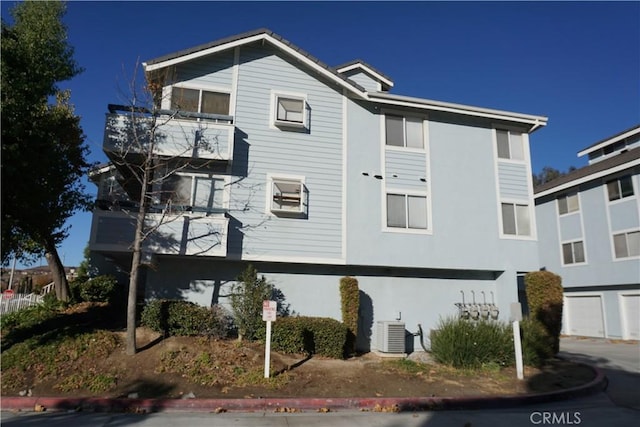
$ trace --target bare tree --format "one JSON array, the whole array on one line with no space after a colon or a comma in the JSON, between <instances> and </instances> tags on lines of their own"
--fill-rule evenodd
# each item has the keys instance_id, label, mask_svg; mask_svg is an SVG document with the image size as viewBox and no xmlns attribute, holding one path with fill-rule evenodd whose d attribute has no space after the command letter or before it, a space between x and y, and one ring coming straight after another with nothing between
<instances>
[{"instance_id":1,"label":"bare tree","mask_svg":"<svg viewBox=\"0 0 640 427\"><path fill-rule=\"evenodd\" d=\"M139 279L141 270L146 262L145 252L177 253L194 255L207 252L220 243L220 237L224 232L211 225L209 220L202 222L203 226L189 228L189 221L193 221L201 210L203 219L212 212L206 208L200 210L190 204L191 198L184 195L186 185L184 181L190 179L181 177L177 172L204 170L210 172L225 166L217 160L224 160L225 142L234 137L230 117L221 115L198 113L177 108L162 109L163 89L170 80L166 74L145 75L145 83L139 86L135 73L129 88L131 96L126 105L111 105L106 127L105 151L123 179L123 187L132 201L132 206L121 209L128 213L135 223L128 291L127 314L126 354L132 355L136 353L136 321ZM167 224L177 221L187 221L183 226L188 229L188 234L176 238L168 230ZM213 200L203 200L204 205L212 206ZM212 199L214 190L211 186L210 193ZM180 215L188 212L189 216Z\"/></svg>"}]
</instances>

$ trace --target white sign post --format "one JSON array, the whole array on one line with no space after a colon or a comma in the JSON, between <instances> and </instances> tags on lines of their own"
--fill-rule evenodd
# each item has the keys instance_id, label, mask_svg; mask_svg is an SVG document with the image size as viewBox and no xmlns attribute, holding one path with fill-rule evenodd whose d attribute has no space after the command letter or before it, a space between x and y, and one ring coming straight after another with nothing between
<instances>
[{"instance_id":1,"label":"white sign post","mask_svg":"<svg viewBox=\"0 0 640 427\"><path fill-rule=\"evenodd\" d=\"M517 373L517 377L520 381L524 379L523 368L522 343L521 345L520 325L519 324L522 319L522 311L520 303L511 303L511 318L513 322L513 332L515 352L516 365Z\"/></svg>"},{"instance_id":2,"label":"white sign post","mask_svg":"<svg viewBox=\"0 0 640 427\"><path fill-rule=\"evenodd\" d=\"M277 306L277 302L273 301L265 300L263 303L263 315L262 317L263 321L266 321L266 338L265 355L264 378L269 378L270 362L271 333L271 323L276 320Z\"/></svg>"}]
</instances>

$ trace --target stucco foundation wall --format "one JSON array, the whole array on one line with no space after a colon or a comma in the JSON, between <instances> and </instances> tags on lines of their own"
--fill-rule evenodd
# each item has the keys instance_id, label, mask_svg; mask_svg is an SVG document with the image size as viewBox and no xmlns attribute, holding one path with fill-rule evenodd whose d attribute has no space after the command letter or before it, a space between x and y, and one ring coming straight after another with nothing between
<instances>
[{"instance_id":1,"label":"stucco foundation wall","mask_svg":"<svg viewBox=\"0 0 640 427\"><path fill-rule=\"evenodd\" d=\"M428 339L429 330L437 328L439 319L449 316L457 316L458 310L454 304L463 302L471 304L475 295L476 303L495 302L500 311L499 320L508 322L510 302L517 301L516 272L501 272L496 279L490 272L414 270L387 268L382 271L366 267L319 265L304 265L265 263L252 263L282 293L293 314L312 316L329 317L341 320L339 281L345 274L358 278L361 295L358 347L362 350L374 350L378 348L376 328L378 321L391 321L400 320L405 323L407 332L416 333L420 323ZM154 261L154 269L148 270L146 278L145 299L168 298L183 299L207 306L218 303L228 307L228 296L235 279L247 266L243 262L180 259L168 257L159 258ZM420 338L407 336L407 351L421 350Z\"/></svg>"}]
</instances>

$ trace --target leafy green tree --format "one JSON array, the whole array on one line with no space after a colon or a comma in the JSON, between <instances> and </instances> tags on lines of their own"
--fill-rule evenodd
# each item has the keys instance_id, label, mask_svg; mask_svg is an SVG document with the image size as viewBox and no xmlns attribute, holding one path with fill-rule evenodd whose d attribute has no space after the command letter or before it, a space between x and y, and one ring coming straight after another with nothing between
<instances>
[{"instance_id":1,"label":"leafy green tree","mask_svg":"<svg viewBox=\"0 0 640 427\"><path fill-rule=\"evenodd\" d=\"M72 78L82 71L73 58L73 49L67 42L67 31L62 19L67 8L63 2L35 2L27 1L15 5L11 10L12 24L2 21L1 34L1 72L2 214L2 261L6 262L12 255L24 259L34 255L44 255L51 270L58 300L69 300L69 288L57 247L68 235L69 227L64 224L78 209L89 208L91 199L85 194L81 179L87 173L90 166L85 159L88 152L79 120L70 102L70 93L59 88L58 83Z\"/></svg>"},{"instance_id":2,"label":"leafy green tree","mask_svg":"<svg viewBox=\"0 0 640 427\"><path fill-rule=\"evenodd\" d=\"M537 174L533 174L533 183L534 187L536 187L556 179L564 176L576 170L576 167L570 166L567 172L563 172L559 170L552 167L546 166Z\"/></svg>"},{"instance_id":3,"label":"leafy green tree","mask_svg":"<svg viewBox=\"0 0 640 427\"><path fill-rule=\"evenodd\" d=\"M251 341L259 339L264 332L264 323L262 319L262 307L263 301L270 299L274 288L267 280L264 276L259 277L256 269L250 264L245 271L237 278L238 282L233 286L230 297L231 306L238 329L238 335L240 340L245 338Z\"/></svg>"}]
</instances>

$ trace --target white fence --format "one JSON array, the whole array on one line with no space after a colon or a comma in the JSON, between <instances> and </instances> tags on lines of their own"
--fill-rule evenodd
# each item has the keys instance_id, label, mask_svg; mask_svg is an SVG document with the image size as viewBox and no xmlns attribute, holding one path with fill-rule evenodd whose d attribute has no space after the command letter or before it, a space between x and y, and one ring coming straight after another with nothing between
<instances>
[{"instance_id":1,"label":"white fence","mask_svg":"<svg viewBox=\"0 0 640 427\"><path fill-rule=\"evenodd\" d=\"M50 283L43 288L41 294L14 294L10 297L7 297L5 293L0 294L0 315L14 312L22 309L41 304L43 301L45 295L53 290L54 283Z\"/></svg>"}]
</instances>

